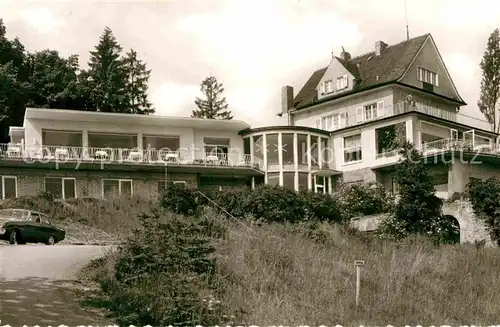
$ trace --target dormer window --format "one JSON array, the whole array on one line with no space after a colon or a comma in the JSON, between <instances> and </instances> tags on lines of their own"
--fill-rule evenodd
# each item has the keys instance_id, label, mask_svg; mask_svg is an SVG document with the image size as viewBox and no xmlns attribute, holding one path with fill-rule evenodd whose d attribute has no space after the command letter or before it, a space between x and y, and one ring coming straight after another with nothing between
<instances>
[{"instance_id":1,"label":"dormer window","mask_svg":"<svg viewBox=\"0 0 500 327\"><path fill-rule=\"evenodd\" d=\"M333 86L333 82L332 80L328 80L324 82L324 93L326 94L330 93L334 91Z\"/></svg>"},{"instance_id":2,"label":"dormer window","mask_svg":"<svg viewBox=\"0 0 500 327\"><path fill-rule=\"evenodd\" d=\"M347 88L348 86L348 79L347 75L343 75L343 76L337 78L337 90L341 90Z\"/></svg>"},{"instance_id":3,"label":"dormer window","mask_svg":"<svg viewBox=\"0 0 500 327\"><path fill-rule=\"evenodd\" d=\"M418 67L417 72L417 77L419 81L430 84L436 86L438 86L438 75L437 73L421 67Z\"/></svg>"}]
</instances>

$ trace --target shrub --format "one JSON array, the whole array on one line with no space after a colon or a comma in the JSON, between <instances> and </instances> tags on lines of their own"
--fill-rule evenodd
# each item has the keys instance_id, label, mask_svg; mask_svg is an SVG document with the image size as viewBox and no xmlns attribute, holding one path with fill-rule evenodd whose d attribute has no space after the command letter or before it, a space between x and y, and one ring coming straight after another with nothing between
<instances>
[{"instance_id":1,"label":"shrub","mask_svg":"<svg viewBox=\"0 0 500 327\"><path fill-rule=\"evenodd\" d=\"M411 234L423 234L432 238L435 243L439 243L448 238L448 234L453 231L455 227L450 219L444 219L441 212L443 201L435 196L435 190L421 154L413 145L408 142L404 144L400 153L404 159L396 166L395 176L396 181L399 186L399 199L395 205L391 216L383 221L379 230L380 234L393 238L400 239Z\"/></svg>"},{"instance_id":2,"label":"shrub","mask_svg":"<svg viewBox=\"0 0 500 327\"><path fill-rule=\"evenodd\" d=\"M298 193L292 190L278 186L259 185L251 192L248 200L249 206L249 214L258 219L262 218L270 222L287 222L294 223L305 219L309 216L304 202L301 198Z\"/></svg>"},{"instance_id":3,"label":"shrub","mask_svg":"<svg viewBox=\"0 0 500 327\"><path fill-rule=\"evenodd\" d=\"M305 204L308 212L309 218L324 221L335 222L339 223L343 221L343 217L341 213L339 205L339 201L335 198L328 194L317 193L310 191L298 193L300 197Z\"/></svg>"},{"instance_id":4,"label":"shrub","mask_svg":"<svg viewBox=\"0 0 500 327\"><path fill-rule=\"evenodd\" d=\"M214 250L210 243L205 226L196 219L167 214L161 215L158 212L152 215L144 215L140 216L141 224L134 234L118 251L113 275L101 273L101 287L109 296L108 306L116 315L120 324L127 325L134 324L159 326L174 325L213 325L221 323L222 314L215 298L216 294L214 287L215 259L211 258Z\"/></svg>"},{"instance_id":5,"label":"shrub","mask_svg":"<svg viewBox=\"0 0 500 327\"><path fill-rule=\"evenodd\" d=\"M248 187L242 187L238 188L223 189L213 192L210 195L212 200L220 207L236 218L244 218L248 216L251 211L250 204L251 201L252 189ZM223 211L218 208L216 208L218 212Z\"/></svg>"},{"instance_id":6,"label":"shrub","mask_svg":"<svg viewBox=\"0 0 500 327\"><path fill-rule=\"evenodd\" d=\"M198 202L198 194L195 188L188 186L184 184L172 184L167 187L161 198L161 206L177 214L188 215L192 215L197 214L200 206Z\"/></svg>"},{"instance_id":7,"label":"shrub","mask_svg":"<svg viewBox=\"0 0 500 327\"><path fill-rule=\"evenodd\" d=\"M495 178L491 178L485 181L479 180L473 180L467 187L473 209L475 212L478 218L484 221L488 229L491 239L500 246L500 181Z\"/></svg>"},{"instance_id":8,"label":"shrub","mask_svg":"<svg viewBox=\"0 0 500 327\"><path fill-rule=\"evenodd\" d=\"M337 194L337 196L342 214L345 218L352 218L358 216L371 215L389 212L393 206L394 200L393 196L380 184L375 182L368 182L370 183L352 184L341 183L340 190Z\"/></svg>"}]
</instances>

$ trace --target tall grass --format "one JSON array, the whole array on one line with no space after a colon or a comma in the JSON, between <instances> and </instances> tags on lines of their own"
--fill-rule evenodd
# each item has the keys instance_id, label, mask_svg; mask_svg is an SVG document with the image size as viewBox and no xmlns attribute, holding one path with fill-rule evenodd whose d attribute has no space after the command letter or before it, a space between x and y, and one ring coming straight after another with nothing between
<instances>
[{"instance_id":1,"label":"tall grass","mask_svg":"<svg viewBox=\"0 0 500 327\"><path fill-rule=\"evenodd\" d=\"M242 323L258 325L329 325L333 324L350 325L434 325L438 324L461 325L481 325L498 323L500 308L500 254L497 248L481 249L465 245L434 247L429 241L416 238L397 244L374 240L370 241L334 226L324 224L315 232L300 230L295 227L279 225L267 225L256 227L256 233L250 233L237 225L231 226L228 238L217 246L219 274L223 291L222 302L231 306L231 312L244 312ZM354 260L365 260L366 264L362 269L360 303L358 309L355 304L355 289L356 275Z\"/></svg>"}]
</instances>

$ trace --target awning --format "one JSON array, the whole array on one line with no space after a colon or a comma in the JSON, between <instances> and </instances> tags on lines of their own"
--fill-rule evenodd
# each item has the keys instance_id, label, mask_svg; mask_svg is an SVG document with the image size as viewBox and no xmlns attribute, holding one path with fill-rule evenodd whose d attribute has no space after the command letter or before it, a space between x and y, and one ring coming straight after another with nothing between
<instances>
[{"instance_id":1,"label":"awning","mask_svg":"<svg viewBox=\"0 0 500 327\"><path fill-rule=\"evenodd\" d=\"M317 169L319 170L314 170L311 172L312 174L317 176L328 177L342 174L342 172L336 170L326 169Z\"/></svg>"}]
</instances>

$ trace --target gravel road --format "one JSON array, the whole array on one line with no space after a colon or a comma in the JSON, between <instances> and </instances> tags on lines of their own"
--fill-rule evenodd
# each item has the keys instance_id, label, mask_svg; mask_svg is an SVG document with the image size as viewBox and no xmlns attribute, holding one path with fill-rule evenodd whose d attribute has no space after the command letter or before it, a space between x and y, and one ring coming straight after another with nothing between
<instances>
[{"instance_id":1,"label":"gravel road","mask_svg":"<svg viewBox=\"0 0 500 327\"><path fill-rule=\"evenodd\" d=\"M50 246L40 245L0 245L0 325L8 324L14 327L26 325L53 326L65 325L70 326L85 325L100 326L113 325L114 323L105 320L95 313L83 309L75 292L76 274L80 269L92 259L102 256L108 248L95 246L61 245Z\"/></svg>"}]
</instances>

